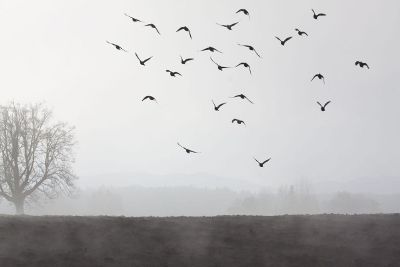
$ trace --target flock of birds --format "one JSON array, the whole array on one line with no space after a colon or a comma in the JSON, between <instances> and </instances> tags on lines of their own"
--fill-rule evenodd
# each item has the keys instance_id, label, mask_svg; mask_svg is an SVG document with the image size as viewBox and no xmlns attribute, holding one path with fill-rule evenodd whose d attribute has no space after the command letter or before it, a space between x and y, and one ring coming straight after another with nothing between
<instances>
[{"instance_id":1,"label":"flock of birds","mask_svg":"<svg viewBox=\"0 0 400 267\"><path fill-rule=\"evenodd\" d=\"M143 23L145 27L151 28L157 32L157 34L161 35L160 31L154 23L145 23L141 20L131 16L125 13L124 15L128 17L133 23ZM247 49L260 58L262 58L261 56L253 46L246 44L238 44L238 45ZM191 30L186 26L182 26L177 29L176 32L186 32L189 38L193 39ZM231 32L239 22L235 22L231 24L223 24L215 23L218 25L225 28ZM218 53L224 53L214 47L210 46L199 51L203 52ZM152 56L142 60L135 51L135 55L138 60L140 65L145 66L147 62L153 58ZM284 46L294 37L292 36L283 39L279 37L275 36L282 46ZM233 67L223 66L218 63L210 55L210 60L216 65L219 71ZM317 20L328 15L324 13L316 13L314 9L312 9L313 19ZM230 98L240 98L241 100L245 100L252 104L255 104L248 97L243 94L239 94ZM313 82L316 78L320 80L325 84L325 78L323 74L317 73L312 77L311 82ZM234 67L242 67L247 68L250 74L253 74L249 64L245 62L241 62ZM330 101L323 103L317 102L321 111L325 113L327 106L332 102ZM177 145L183 149L187 154L196 153L201 153L190 149L182 145L178 142ZM250 19L250 12L246 9L238 9L235 14L242 14L246 16ZM260 161L254 157L252 158L257 162L259 167L262 167L272 159L270 158ZM115 49L128 53L129 52L119 45L108 41L105 42L115 47ZM212 99L212 103L215 111L219 111L227 102L216 104ZM361 68L370 68L367 63L360 61L356 61L355 65ZM181 73L167 69L166 72L172 77L182 76ZM308 37L308 33L297 28L295 30L300 37ZM180 56L181 64L184 65L191 61L194 61L194 58L184 58ZM153 101L157 103L157 99L153 96L147 95L141 101ZM245 121L235 118L231 122L240 125L246 125Z\"/></svg>"}]
</instances>

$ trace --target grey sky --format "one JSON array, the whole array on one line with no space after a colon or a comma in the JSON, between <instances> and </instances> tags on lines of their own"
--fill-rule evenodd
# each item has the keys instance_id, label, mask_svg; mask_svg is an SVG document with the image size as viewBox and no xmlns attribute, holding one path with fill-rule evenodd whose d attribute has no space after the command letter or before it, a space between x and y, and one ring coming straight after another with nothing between
<instances>
[{"instance_id":1,"label":"grey sky","mask_svg":"<svg viewBox=\"0 0 400 267\"><path fill-rule=\"evenodd\" d=\"M344 180L359 177L400 177L400 134L398 101L400 97L398 81L400 6L398 1L359 0L345 1L211 1L156 0L136 1L79 1L41 0L37 1L1 0L0 7L1 40L0 45L1 103L44 101L54 109L56 118L67 121L77 127L78 141L76 171L81 178L79 185L96 186L95 175L111 173L144 173L168 175L176 173L202 173L225 178L225 185L229 187L229 179L239 179L265 186L275 186L303 178L313 181ZM209 54L197 52L211 44L225 53L213 57L224 66L246 61L252 66L253 76L244 69L235 69L219 72L209 59ZM130 22L125 13L155 24L161 32L160 37L151 29ZM245 49L238 47L237 43L252 44L264 56L261 60ZM203 153L189 156L176 146L177 141ZM228 98L236 93L246 93L255 105ZM261 170L253 160L253 156L261 159L272 157L270 164ZM139 66L134 51L142 57L155 56L146 67ZM229 102L219 113L213 112L211 100ZM190 26L193 36L192 42L184 33L174 33L182 25ZM315 101L333 100L325 113L319 111ZM160 104L140 103L141 98L149 94L156 96ZM131 53L126 54L106 45L106 40L120 44ZM326 86L318 81L310 83L312 76L319 71L326 76ZM275 36L295 36L285 47L281 47ZM329 15L317 21L312 19L311 7ZM353 66L356 59L368 62L372 70L359 69ZM241 21L231 33L215 23L231 23ZM185 66L179 64L179 55L196 58L194 62ZM181 72L184 77L174 79L164 72L167 68ZM251 12L251 20L234 12L243 6ZM298 27L308 32L310 38L300 38L293 30ZM233 125L229 122L236 117L245 120L247 127ZM126 182L140 184L140 180Z\"/></svg>"}]
</instances>

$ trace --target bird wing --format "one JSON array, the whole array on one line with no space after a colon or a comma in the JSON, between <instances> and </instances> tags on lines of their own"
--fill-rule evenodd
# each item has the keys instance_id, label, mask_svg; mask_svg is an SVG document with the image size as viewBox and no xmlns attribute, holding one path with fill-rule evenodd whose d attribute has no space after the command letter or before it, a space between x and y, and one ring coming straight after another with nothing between
<instances>
[{"instance_id":1,"label":"bird wing","mask_svg":"<svg viewBox=\"0 0 400 267\"><path fill-rule=\"evenodd\" d=\"M160 35L161 35L157 27L154 25L154 27L158 33Z\"/></svg>"},{"instance_id":2,"label":"bird wing","mask_svg":"<svg viewBox=\"0 0 400 267\"><path fill-rule=\"evenodd\" d=\"M235 23L232 24L228 26L231 27L232 27L238 24L240 22L237 22Z\"/></svg>"},{"instance_id":3,"label":"bird wing","mask_svg":"<svg viewBox=\"0 0 400 267\"><path fill-rule=\"evenodd\" d=\"M239 121L237 119L233 119L232 122L233 124L235 121Z\"/></svg>"},{"instance_id":4,"label":"bird wing","mask_svg":"<svg viewBox=\"0 0 400 267\"><path fill-rule=\"evenodd\" d=\"M244 9L239 9L236 13L236 14L242 12L244 12Z\"/></svg>"},{"instance_id":5,"label":"bird wing","mask_svg":"<svg viewBox=\"0 0 400 267\"><path fill-rule=\"evenodd\" d=\"M270 161L272 159L270 158L266 160L261 164L264 164Z\"/></svg>"},{"instance_id":6,"label":"bird wing","mask_svg":"<svg viewBox=\"0 0 400 267\"><path fill-rule=\"evenodd\" d=\"M289 37L285 39L284 42L285 43L291 39L293 38L291 37Z\"/></svg>"},{"instance_id":7,"label":"bird wing","mask_svg":"<svg viewBox=\"0 0 400 267\"><path fill-rule=\"evenodd\" d=\"M248 67L250 74L252 74L251 67L250 66Z\"/></svg>"},{"instance_id":8,"label":"bird wing","mask_svg":"<svg viewBox=\"0 0 400 267\"><path fill-rule=\"evenodd\" d=\"M186 150L186 149L188 149L183 146L178 142L177 141L178 146L180 146L182 148Z\"/></svg>"},{"instance_id":9,"label":"bird wing","mask_svg":"<svg viewBox=\"0 0 400 267\"><path fill-rule=\"evenodd\" d=\"M217 52L222 53L222 52L217 49L214 48Z\"/></svg>"},{"instance_id":10,"label":"bird wing","mask_svg":"<svg viewBox=\"0 0 400 267\"><path fill-rule=\"evenodd\" d=\"M261 164L254 156L253 158L257 163Z\"/></svg>"},{"instance_id":11,"label":"bird wing","mask_svg":"<svg viewBox=\"0 0 400 267\"><path fill-rule=\"evenodd\" d=\"M174 72L175 75L178 75L183 76L178 72Z\"/></svg>"},{"instance_id":12,"label":"bird wing","mask_svg":"<svg viewBox=\"0 0 400 267\"><path fill-rule=\"evenodd\" d=\"M180 27L176 32L178 32L184 29L184 27Z\"/></svg>"},{"instance_id":13,"label":"bird wing","mask_svg":"<svg viewBox=\"0 0 400 267\"><path fill-rule=\"evenodd\" d=\"M261 58L261 57L257 51L253 48L254 53L255 52L257 56Z\"/></svg>"},{"instance_id":14,"label":"bird wing","mask_svg":"<svg viewBox=\"0 0 400 267\"><path fill-rule=\"evenodd\" d=\"M143 63L145 63L151 59L154 58L152 57L154 56L150 57L144 60Z\"/></svg>"},{"instance_id":15,"label":"bird wing","mask_svg":"<svg viewBox=\"0 0 400 267\"><path fill-rule=\"evenodd\" d=\"M283 41L278 37L275 36L275 38L279 40L281 42Z\"/></svg>"},{"instance_id":16,"label":"bird wing","mask_svg":"<svg viewBox=\"0 0 400 267\"><path fill-rule=\"evenodd\" d=\"M327 15L323 13L319 13L317 16L317 17L321 16L325 16Z\"/></svg>"},{"instance_id":17,"label":"bird wing","mask_svg":"<svg viewBox=\"0 0 400 267\"><path fill-rule=\"evenodd\" d=\"M212 100L212 102L215 108L216 108L215 102Z\"/></svg>"},{"instance_id":18,"label":"bird wing","mask_svg":"<svg viewBox=\"0 0 400 267\"><path fill-rule=\"evenodd\" d=\"M227 103L224 103L226 102L219 104L216 108L218 109Z\"/></svg>"},{"instance_id":19,"label":"bird wing","mask_svg":"<svg viewBox=\"0 0 400 267\"><path fill-rule=\"evenodd\" d=\"M356 61L355 64L356 66L360 64L360 61Z\"/></svg>"},{"instance_id":20,"label":"bird wing","mask_svg":"<svg viewBox=\"0 0 400 267\"><path fill-rule=\"evenodd\" d=\"M317 101L317 104L322 107L323 107L321 103Z\"/></svg>"},{"instance_id":21,"label":"bird wing","mask_svg":"<svg viewBox=\"0 0 400 267\"><path fill-rule=\"evenodd\" d=\"M241 66L239 65L244 65L244 63L238 63L240 64L236 65L236 67Z\"/></svg>"},{"instance_id":22,"label":"bird wing","mask_svg":"<svg viewBox=\"0 0 400 267\"><path fill-rule=\"evenodd\" d=\"M136 52L135 51L135 55L140 62L141 62L141 60Z\"/></svg>"},{"instance_id":23,"label":"bird wing","mask_svg":"<svg viewBox=\"0 0 400 267\"><path fill-rule=\"evenodd\" d=\"M312 9L313 14L316 15L314 9Z\"/></svg>"},{"instance_id":24,"label":"bird wing","mask_svg":"<svg viewBox=\"0 0 400 267\"><path fill-rule=\"evenodd\" d=\"M325 107L330 103L332 102L330 101L329 101L325 103L324 107Z\"/></svg>"},{"instance_id":25,"label":"bird wing","mask_svg":"<svg viewBox=\"0 0 400 267\"><path fill-rule=\"evenodd\" d=\"M189 29L188 31L189 35L192 40L192 38L191 31Z\"/></svg>"},{"instance_id":26,"label":"bird wing","mask_svg":"<svg viewBox=\"0 0 400 267\"><path fill-rule=\"evenodd\" d=\"M212 57L210 57L211 61L218 66L221 66L219 64L214 61Z\"/></svg>"},{"instance_id":27,"label":"bird wing","mask_svg":"<svg viewBox=\"0 0 400 267\"><path fill-rule=\"evenodd\" d=\"M250 103L254 104L249 98L248 99L246 95L245 97Z\"/></svg>"},{"instance_id":28,"label":"bird wing","mask_svg":"<svg viewBox=\"0 0 400 267\"><path fill-rule=\"evenodd\" d=\"M365 66L369 69L370 69L369 65L366 63L365 62Z\"/></svg>"},{"instance_id":29,"label":"bird wing","mask_svg":"<svg viewBox=\"0 0 400 267\"><path fill-rule=\"evenodd\" d=\"M142 100L143 101L149 98L149 96L145 96Z\"/></svg>"},{"instance_id":30,"label":"bird wing","mask_svg":"<svg viewBox=\"0 0 400 267\"><path fill-rule=\"evenodd\" d=\"M319 75L317 74L315 75L314 75L311 81L312 81Z\"/></svg>"}]
</instances>

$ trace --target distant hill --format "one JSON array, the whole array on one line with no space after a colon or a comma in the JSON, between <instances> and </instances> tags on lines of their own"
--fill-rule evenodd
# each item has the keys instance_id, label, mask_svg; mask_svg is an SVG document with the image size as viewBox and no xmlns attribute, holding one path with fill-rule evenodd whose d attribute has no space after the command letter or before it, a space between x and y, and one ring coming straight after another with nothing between
<instances>
[{"instance_id":1,"label":"distant hill","mask_svg":"<svg viewBox=\"0 0 400 267\"><path fill-rule=\"evenodd\" d=\"M364 267L397 266L400 261L400 215L318 215L308 216L248 217L244 216L153 218L97 217L22 217L4 216L0 217L0 267L29 266L51 267L56 266L116 266L120 267L151 266L230 267L241 266L245 267L322 266L360 266Z\"/></svg>"}]
</instances>

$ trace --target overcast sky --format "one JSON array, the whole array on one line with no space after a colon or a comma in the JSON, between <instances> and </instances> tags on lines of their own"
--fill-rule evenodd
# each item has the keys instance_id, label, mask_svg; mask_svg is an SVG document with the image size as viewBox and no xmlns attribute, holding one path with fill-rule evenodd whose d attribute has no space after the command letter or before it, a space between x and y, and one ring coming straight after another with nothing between
<instances>
[{"instance_id":1,"label":"overcast sky","mask_svg":"<svg viewBox=\"0 0 400 267\"><path fill-rule=\"evenodd\" d=\"M76 170L82 186L98 186L96 176L114 173L142 173L162 175L185 174L201 174L223 177L222 185L230 187L230 178L264 186L276 186L304 178L314 181L338 181L366 177L400 177L399 74L399 48L400 2L396 0L329 0L213 1L155 0L103 1L40 0L34 1L0 0L0 74L1 105L13 100L24 103L43 101L54 110L56 118L75 125L78 140ZM218 71L209 58L210 54L199 50L211 45L224 52L213 55L216 61L229 66L245 61L252 65L253 75L241 68ZM125 12L144 21L156 24L162 35L139 23L135 24L124 16ZM236 43L252 44L262 56L262 60ZM192 30L193 40L175 30L186 24ZM245 93L255 104L228 98L239 93ZM188 155L176 145L177 141L202 154ZM139 65L134 52L144 58L154 56L145 67ZM283 48L273 36L294 37ZM310 82L313 75L320 72L326 76L326 85L319 81ZM211 100L229 103L218 112L213 110ZM258 167L252 156L261 160L273 157L264 169ZM328 14L316 22L312 17L311 8ZM154 95L160 104L140 102L144 95ZM120 52L107 44L106 40L120 44L130 53ZM181 72L183 76L175 79L164 72L167 68ZM356 59L370 64L370 70L354 67ZM215 24L227 24L240 21L232 32ZM196 59L185 66L179 63L179 55ZM332 101L323 114L315 101L326 102ZM252 19L235 13L240 8L248 8ZM233 117L245 120L247 127L231 124ZM299 37L294 28L305 30L310 37ZM146 182L135 179L124 183L141 184ZM206 179L202 186L212 186ZM107 183L112 186L116 182L111 179Z\"/></svg>"}]
</instances>

